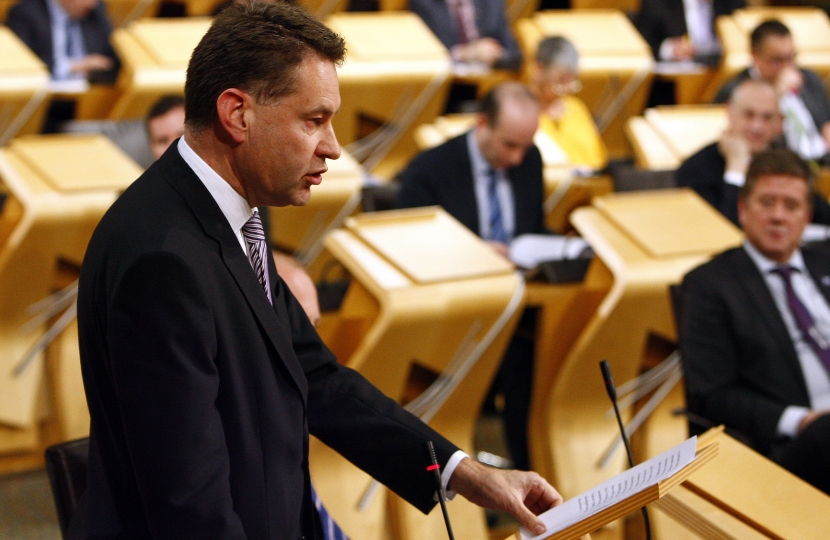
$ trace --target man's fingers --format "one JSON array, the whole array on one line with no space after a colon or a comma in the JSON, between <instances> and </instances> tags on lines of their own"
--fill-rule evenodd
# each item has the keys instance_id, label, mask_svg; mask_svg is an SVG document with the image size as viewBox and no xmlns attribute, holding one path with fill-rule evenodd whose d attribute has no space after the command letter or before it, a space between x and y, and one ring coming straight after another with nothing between
<instances>
[{"instance_id":1,"label":"man's fingers","mask_svg":"<svg viewBox=\"0 0 830 540\"><path fill-rule=\"evenodd\" d=\"M537 535L544 533L546 529L542 521L532 512L523 505L519 505L512 514L520 521L523 526Z\"/></svg>"}]
</instances>

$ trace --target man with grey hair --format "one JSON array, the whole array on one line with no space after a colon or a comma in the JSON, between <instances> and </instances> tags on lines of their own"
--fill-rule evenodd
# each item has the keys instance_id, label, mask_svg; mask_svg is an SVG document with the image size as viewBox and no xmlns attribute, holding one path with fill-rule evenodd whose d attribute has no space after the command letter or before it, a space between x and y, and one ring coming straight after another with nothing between
<instances>
[{"instance_id":1,"label":"man with grey hair","mask_svg":"<svg viewBox=\"0 0 830 540\"><path fill-rule=\"evenodd\" d=\"M320 540L323 532L313 508L308 463L309 435L313 434L425 513L434 506L435 485L424 471L423 442L432 440L442 472L442 486L480 505L510 512L538 535L546 527L536 515L562 502L561 496L537 474L484 467L377 390L356 372L337 363L269 258L257 206L305 205L327 169L326 161L341 155L331 121L340 104L336 67L346 55L343 39L295 5L256 3L228 7L215 20L190 57L185 88L185 134L114 203L93 234L84 260L79 287L78 312L81 361L91 420L88 484L66 537L71 538Z\"/></svg>"}]
</instances>

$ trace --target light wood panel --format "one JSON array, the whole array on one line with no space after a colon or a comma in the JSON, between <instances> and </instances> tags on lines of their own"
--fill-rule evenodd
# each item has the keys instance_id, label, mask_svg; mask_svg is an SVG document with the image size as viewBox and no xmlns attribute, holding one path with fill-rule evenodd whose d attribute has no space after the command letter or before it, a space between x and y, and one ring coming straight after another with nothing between
<instances>
[{"instance_id":1,"label":"light wood panel","mask_svg":"<svg viewBox=\"0 0 830 540\"><path fill-rule=\"evenodd\" d=\"M0 25L0 64L0 146L6 146L17 134L29 134L39 132L49 103L48 94L49 73L47 68L39 58L7 27Z\"/></svg>"},{"instance_id":2,"label":"light wood panel","mask_svg":"<svg viewBox=\"0 0 830 540\"><path fill-rule=\"evenodd\" d=\"M442 399L431 400L417 412L433 427L472 456L473 433L480 406L524 305L520 280L509 263L438 207L360 215L347 221L345 228L331 233L325 243L330 254L347 269L353 279L343 304L333 319L321 325L321 336L341 362L359 371L387 395L411 406L442 387L446 393ZM314 485L328 509L350 537L365 539L404 539L439 538L446 534L439 508L426 517L382 487L364 512L357 507L370 483L368 477L319 442L313 441L310 460ZM479 539L487 536L483 511L460 497L448 505L457 538ZM414 372L437 378L429 390L415 398L411 393Z\"/></svg>"},{"instance_id":3,"label":"light wood panel","mask_svg":"<svg viewBox=\"0 0 830 540\"><path fill-rule=\"evenodd\" d=\"M0 215L0 347L5 352L0 359L0 452L41 452L39 422L45 419L52 420L59 439L83 436L88 428L85 399L80 381L77 338L68 335L62 353L54 353L49 368L49 377L44 378L45 369L42 354L18 374L15 370L25 353L44 334L44 323L21 332L30 316L26 308L51 294L59 281L59 260L78 269L93 229L119 192L141 174L141 169L102 135L88 136L26 136L15 139L8 148L0 150L0 179L8 194Z\"/></svg>"}]
</instances>

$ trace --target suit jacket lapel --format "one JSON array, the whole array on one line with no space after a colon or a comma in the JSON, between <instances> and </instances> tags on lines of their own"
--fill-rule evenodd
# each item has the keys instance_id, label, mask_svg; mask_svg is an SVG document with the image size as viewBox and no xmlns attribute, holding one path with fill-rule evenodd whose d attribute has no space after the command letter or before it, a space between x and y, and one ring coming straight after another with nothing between
<instances>
[{"instance_id":1,"label":"suit jacket lapel","mask_svg":"<svg viewBox=\"0 0 830 540\"><path fill-rule=\"evenodd\" d=\"M800 384L804 395L808 395L804 377L794 344L765 280L755 264L743 248L737 248L734 269L734 275L737 281L746 291L763 319L775 342L780 344L785 352L783 359L787 368L791 370Z\"/></svg>"},{"instance_id":2,"label":"suit jacket lapel","mask_svg":"<svg viewBox=\"0 0 830 540\"><path fill-rule=\"evenodd\" d=\"M473 175L471 158L467 144L467 132L462 135L454 139L454 141L459 158L452 163L458 164L458 169L454 175L457 179L456 187L454 195L458 202L455 207L459 209L470 209L471 222L463 224L481 236L480 223L480 219Z\"/></svg>"},{"instance_id":3,"label":"suit jacket lapel","mask_svg":"<svg viewBox=\"0 0 830 540\"><path fill-rule=\"evenodd\" d=\"M802 253L804 260L809 272L817 287L824 297L826 302L830 305L830 260L827 253L818 253L809 249L803 249Z\"/></svg>"},{"instance_id":4,"label":"suit jacket lapel","mask_svg":"<svg viewBox=\"0 0 830 540\"><path fill-rule=\"evenodd\" d=\"M307 394L307 381L295 353L288 334L290 330L288 315L283 305L284 299L276 294L280 287L274 287L279 278L276 273L273 262L269 260L272 289L272 297L276 306L271 306L249 262L229 224L214 200L197 176L181 157L174 143L161 159L172 168L173 174L164 174L165 178L188 204L207 235L218 242L223 262L237 283L247 302L293 379L305 401ZM159 167L164 172L171 170L164 167ZM288 332L280 330L289 328Z\"/></svg>"}]
</instances>

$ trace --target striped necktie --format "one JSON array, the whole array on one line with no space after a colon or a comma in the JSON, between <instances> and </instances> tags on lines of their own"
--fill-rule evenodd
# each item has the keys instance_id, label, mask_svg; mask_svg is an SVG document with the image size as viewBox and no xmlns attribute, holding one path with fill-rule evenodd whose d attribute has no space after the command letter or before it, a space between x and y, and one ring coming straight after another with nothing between
<instances>
[{"instance_id":1,"label":"striped necktie","mask_svg":"<svg viewBox=\"0 0 830 540\"><path fill-rule=\"evenodd\" d=\"M253 215L249 219L242 227L241 231L248 248L248 257L260 283L264 289L269 302L273 304L270 288L269 277L267 270L267 247L262 223L258 212L254 211Z\"/></svg>"},{"instance_id":2,"label":"striped necktie","mask_svg":"<svg viewBox=\"0 0 830 540\"><path fill-rule=\"evenodd\" d=\"M324 540L348 540L348 538L329 514L323 505L316 492L312 486L312 499L321 521L324 534Z\"/></svg>"}]
</instances>

